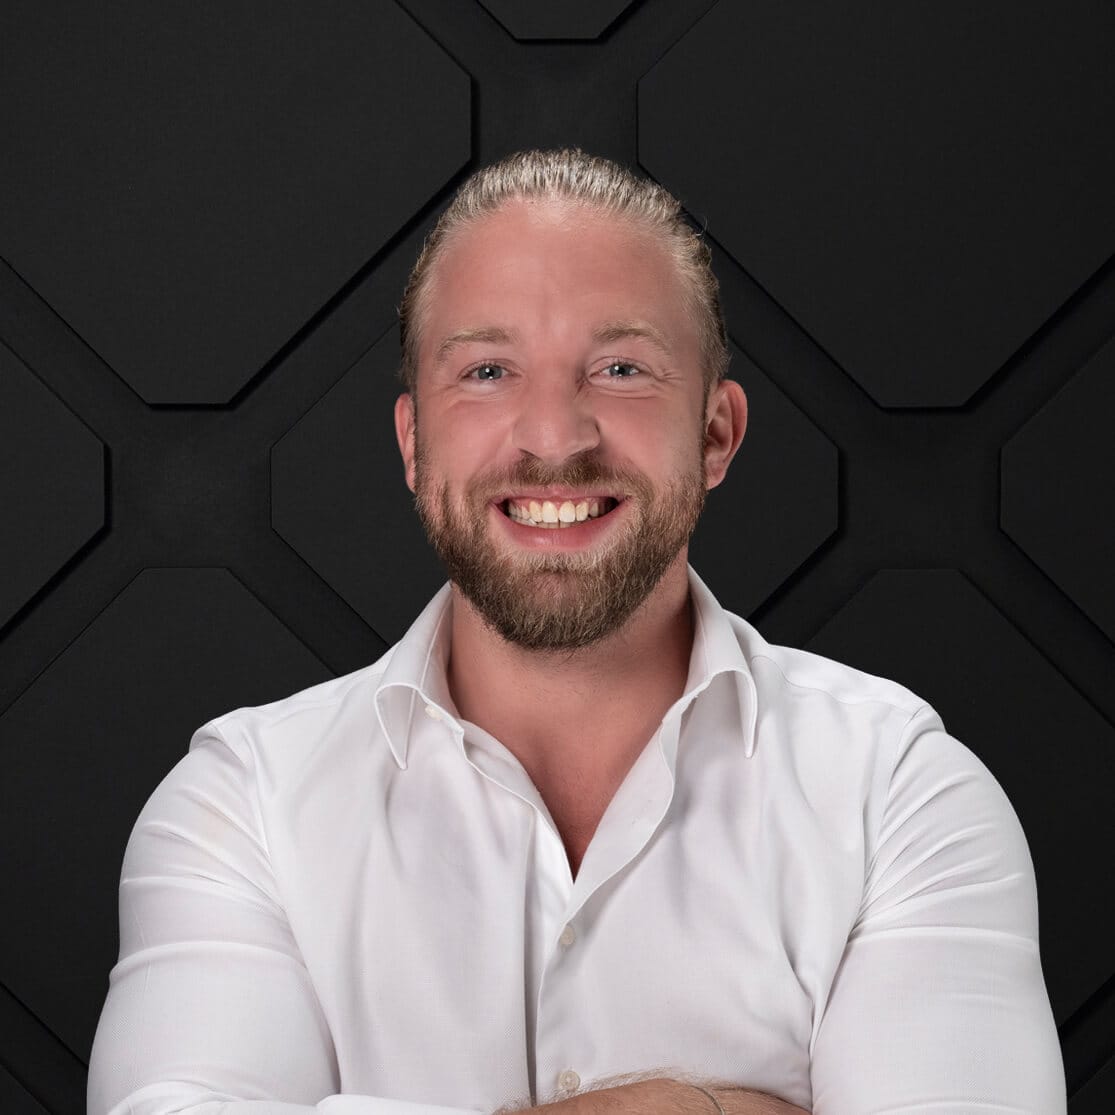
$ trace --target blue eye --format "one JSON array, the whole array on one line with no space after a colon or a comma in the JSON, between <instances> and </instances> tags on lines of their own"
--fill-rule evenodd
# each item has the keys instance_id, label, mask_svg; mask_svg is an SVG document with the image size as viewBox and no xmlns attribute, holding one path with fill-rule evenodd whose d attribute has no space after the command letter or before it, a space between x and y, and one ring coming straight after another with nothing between
<instances>
[{"instance_id":1,"label":"blue eye","mask_svg":"<svg viewBox=\"0 0 1115 1115\"><path fill-rule=\"evenodd\" d=\"M628 363L617 362L609 365L603 369L607 376L614 379L631 378L640 374L640 369Z\"/></svg>"},{"instance_id":2,"label":"blue eye","mask_svg":"<svg viewBox=\"0 0 1115 1115\"><path fill-rule=\"evenodd\" d=\"M484 382L491 382L502 378L504 370L501 366L493 364L483 364L472 369L469 373L469 377Z\"/></svg>"}]
</instances>

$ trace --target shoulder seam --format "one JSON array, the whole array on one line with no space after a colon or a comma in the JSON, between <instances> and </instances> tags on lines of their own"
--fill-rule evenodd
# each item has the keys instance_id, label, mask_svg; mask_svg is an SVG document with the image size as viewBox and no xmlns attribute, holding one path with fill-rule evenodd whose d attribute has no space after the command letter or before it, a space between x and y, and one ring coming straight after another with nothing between
<instances>
[{"instance_id":1,"label":"shoulder seam","mask_svg":"<svg viewBox=\"0 0 1115 1115\"><path fill-rule=\"evenodd\" d=\"M902 753L902 743L906 738L911 725L923 710L931 707L928 702L923 702L907 719L896 734L890 759L890 768L887 778L886 789L876 828L871 835L871 841L868 849L869 855L864 867L864 886L866 887L868 868L878 849L880 831L885 820L892 791L894 778ZM865 895L861 895L860 908L857 912L855 925L863 913L862 905Z\"/></svg>"},{"instance_id":2,"label":"shoulder seam","mask_svg":"<svg viewBox=\"0 0 1115 1115\"><path fill-rule=\"evenodd\" d=\"M276 711L263 717L263 722L269 726L280 724L288 718L301 712L329 706L337 702L355 686L364 683L367 679L357 677L363 670L358 670L331 680L335 682L346 680L350 683L341 693L334 693L330 696L305 700L282 712ZM262 708L266 708L267 704L257 706L245 706L241 708L233 709L210 721L202 727L213 728L219 733L219 729L214 727L241 714L257 713ZM287 697L269 703L276 705L285 704L293 698Z\"/></svg>"},{"instance_id":3,"label":"shoulder seam","mask_svg":"<svg viewBox=\"0 0 1115 1115\"><path fill-rule=\"evenodd\" d=\"M769 662L776 668L788 685L825 695L838 703L852 707L868 703L877 703L885 705L897 711L905 712L908 706L896 703L883 697L867 697L854 701L842 699L826 689L813 685L808 685L792 680L787 674L778 661L769 655L760 653L751 656L751 661L763 659ZM911 719L925 706L927 702L921 701L910 715Z\"/></svg>"},{"instance_id":4,"label":"shoulder seam","mask_svg":"<svg viewBox=\"0 0 1115 1115\"><path fill-rule=\"evenodd\" d=\"M245 776L245 792L249 802L257 829L258 835L276 890L275 901L282 906L278 892L278 878L275 872L274 862L264 822L263 813L255 779L247 780L246 776L249 772L249 766L242 755L214 721L206 726L213 737L218 741L237 759ZM240 733L242 744L253 758L252 772L254 775L255 757L250 742Z\"/></svg>"}]
</instances>

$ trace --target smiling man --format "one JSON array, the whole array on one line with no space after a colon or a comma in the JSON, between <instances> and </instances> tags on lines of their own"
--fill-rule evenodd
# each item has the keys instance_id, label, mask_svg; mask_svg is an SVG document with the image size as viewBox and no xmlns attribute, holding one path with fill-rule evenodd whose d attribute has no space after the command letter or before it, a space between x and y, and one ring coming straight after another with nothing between
<instances>
[{"instance_id":1,"label":"smiling man","mask_svg":"<svg viewBox=\"0 0 1115 1115\"><path fill-rule=\"evenodd\" d=\"M702 246L683 224L667 248L651 226L564 198L507 201L474 225L435 234L417 268L403 307L405 372L411 390L397 401L395 426L422 522L454 585L448 681L457 711L508 747L536 786L563 841L574 876L602 815L632 764L685 688L694 637L685 551L709 487L720 483L745 431L746 401L739 384L722 378L726 345L718 319L703 323L692 305Z\"/></svg>"},{"instance_id":2,"label":"smiling man","mask_svg":"<svg viewBox=\"0 0 1115 1115\"><path fill-rule=\"evenodd\" d=\"M1065 1112L1061 1057L1039 961L1034 876L1024 836L1001 787L923 700L900 685L765 639L721 607L686 559L707 490L721 483L746 431L747 398L726 373L726 336L708 253L669 194L608 161L562 151L520 153L467 180L424 247L400 307L405 388L394 415L407 484L450 580L380 662L270 705L233 711L204 726L141 813L126 852L121 884L121 949L92 1053L90 1115L448 1115L545 1106L557 1115L688 1115Z\"/></svg>"}]
</instances>

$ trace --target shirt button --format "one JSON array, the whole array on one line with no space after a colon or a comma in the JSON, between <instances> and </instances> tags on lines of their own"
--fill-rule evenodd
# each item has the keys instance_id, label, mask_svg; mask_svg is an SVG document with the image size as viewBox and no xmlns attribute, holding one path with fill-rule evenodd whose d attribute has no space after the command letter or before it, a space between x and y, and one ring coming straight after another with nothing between
<instances>
[{"instance_id":1,"label":"shirt button","mask_svg":"<svg viewBox=\"0 0 1115 1115\"><path fill-rule=\"evenodd\" d=\"M561 945L568 947L576 940L576 930L571 924L565 926L559 938Z\"/></svg>"},{"instance_id":2,"label":"shirt button","mask_svg":"<svg viewBox=\"0 0 1115 1115\"><path fill-rule=\"evenodd\" d=\"M580 1077L575 1071L568 1069L562 1071L558 1077L558 1084L561 1089L567 1091L574 1091L580 1086Z\"/></svg>"},{"instance_id":3,"label":"shirt button","mask_svg":"<svg viewBox=\"0 0 1115 1115\"><path fill-rule=\"evenodd\" d=\"M425 713L432 719L437 721L442 719L442 713L437 707L431 704L427 704L425 707Z\"/></svg>"}]
</instances>

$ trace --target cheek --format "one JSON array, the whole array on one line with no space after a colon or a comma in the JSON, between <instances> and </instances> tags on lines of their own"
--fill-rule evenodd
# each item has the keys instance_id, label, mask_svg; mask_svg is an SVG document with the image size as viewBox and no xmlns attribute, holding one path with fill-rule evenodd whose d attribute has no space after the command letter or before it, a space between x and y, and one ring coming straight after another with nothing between
<instances>
[{"instance_id":1,"label":"cheek","mask_svg":"<svg viewBox=\"0 0 1115 1115\"><path fill-rule=\"evenodd\" d=\"M601 425L603 443L608 447L609 455L625 460L628 464L651 477L665 477L692 470L702 459L703 431L698 419L676 413L661 415L629 409L625 414L613 414L608 422Z\"/></svg>"},{"instance_id":2,"label":"cheek","mask_svg":"<svg viewBox=\"0 0 1115 1115\"><path fill-rule=\"evenodd\" d=\"M499 432L493 428L493 423L483 415L455 413L450 421L446 416L432 416L427 420L424 414L416 440L419 462L425 476L437 476L450 480L450 487L455 487L455 481L465 483L478 472L492 465L500 439Z\"/></svg>"}]
</instances>

